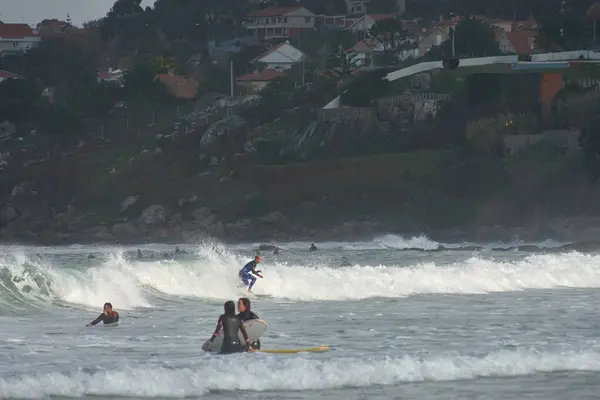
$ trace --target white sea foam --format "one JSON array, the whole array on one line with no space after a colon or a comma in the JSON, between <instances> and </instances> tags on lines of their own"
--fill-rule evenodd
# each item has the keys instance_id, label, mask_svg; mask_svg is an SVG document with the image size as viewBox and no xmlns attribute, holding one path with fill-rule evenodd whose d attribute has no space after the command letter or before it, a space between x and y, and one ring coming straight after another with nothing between
<instances>
[{"instance_id":1,"label":"white sea foam","mask_svg":"<svg viewBox=\"0 0 600 400\"><path fill-rule=\"evenodd\" d=\"M50 396L80 397L86 395L152 397L169 397L202 396L211 391L298 391L366 387L377 385L396 385L408 382L470 380L482 377L511 377L558 371L600 371L600 353L592 349L578 351L558 352L529 350L515 351L498 351L479 357L465 355L418 357L408 355L401 357L376 357L323 359L319 357L301 357L287 358L249 354L230 357L207 357L187 368L165 368L157 366L122 366L92 373L79 370L67 373L58 372L7 377L0 378L0 396L4 398L46 398Z\"/></svg>"}]
</instances>

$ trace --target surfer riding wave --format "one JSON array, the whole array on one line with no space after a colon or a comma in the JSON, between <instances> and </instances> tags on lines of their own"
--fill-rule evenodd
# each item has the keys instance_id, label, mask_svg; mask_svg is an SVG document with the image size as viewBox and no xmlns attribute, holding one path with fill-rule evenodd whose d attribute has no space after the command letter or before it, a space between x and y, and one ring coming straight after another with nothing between
<instances>
[{"instance_id":1,"label":"surfer riding wave","mask_svg":"<svg viewBox=\"0 0 600 400\"><path fill-rule=\"evenodd\" d=\"M261 270L257 270L256 268L259 263L262 262L262 256L256 255L254 260L249 262L239 271L239 277L243 284L248 287L248 292L252 293L252 288L256 282L256 278L254 275L259 276L257 277L263 278Z\"/></svg>"}]
</instances>

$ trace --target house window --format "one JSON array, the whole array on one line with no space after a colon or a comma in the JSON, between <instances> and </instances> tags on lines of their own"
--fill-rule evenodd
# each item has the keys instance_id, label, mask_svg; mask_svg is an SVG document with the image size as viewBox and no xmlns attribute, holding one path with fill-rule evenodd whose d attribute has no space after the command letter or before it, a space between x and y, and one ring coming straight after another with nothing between
<instances>
[{"instance_id":1,"label":"house window","mask_svg":"<svg viewBox=\"0 0 600 400\"><path fill-rule=\"evenodd\" d=\"M276 18L271 18L271 24L275 25L276 23Z\"/></svg>"},{"instance_id":2,"label":"house window","mask_svg":"<svg viewBox=\"0 0 600 400\"><path fill-rule=\"evenodd\" d=\"M288 17L284 17L284 23L287 23L288 21Z\"/></svg>"},{"instance_id":3,"label":"house window","mask_svg":"<svg viewBox=\"0 0 600 400\"><path fill-rule=\"evenodd\" d=\"M17 48L18 47L18 43L17 42L13 42L13 48Z\"/></svg>"},{"instance_id":4,"label":"house window","mask_svg":"<svg viewBox=\"0 0 600 400\"><path fill-rule=\"evenodd\" d=\"M280 17L277 18L277 23L281 24L282 22L282 18Z\"/></svg>"},{"instance_id":5,"label":"house window","mask_svg":"<svg viewBox=\"0 0 600 400\"><path fill-rule=\"evenodd\" d=\"M305 17L305 23L307 24L311 23L311 17Z\"/></svg>"}]
</instances>

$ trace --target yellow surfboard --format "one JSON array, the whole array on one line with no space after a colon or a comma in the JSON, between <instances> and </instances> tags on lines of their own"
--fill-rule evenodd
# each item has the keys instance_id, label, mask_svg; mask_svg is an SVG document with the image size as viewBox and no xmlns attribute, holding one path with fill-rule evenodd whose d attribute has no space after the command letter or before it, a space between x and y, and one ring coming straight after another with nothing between
<instances>
[{"instance_id":1,"label":"yellow surfboard","mask_svg":"<svg viewBox=\"0 0 600 400\"><path fill-rule=\"evenodd\" d=\"M292 354L305 352L318 353L322 353L331 350L331 346L321 346L317 347L298 349L264 349L258 350L254 349L250 349L249 352L273 353L278 354Z\"/></svg>"}]
</instances>

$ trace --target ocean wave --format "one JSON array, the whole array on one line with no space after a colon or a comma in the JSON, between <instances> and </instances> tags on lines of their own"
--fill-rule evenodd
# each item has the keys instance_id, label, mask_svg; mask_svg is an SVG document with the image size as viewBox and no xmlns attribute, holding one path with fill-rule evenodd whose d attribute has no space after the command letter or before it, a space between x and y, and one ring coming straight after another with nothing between
<instances>
[{"instance_id":1,"label":"ocean wave","mask_svg":"<svg viewBox=\"0 0 600 400\"><path fill-rule=\"evenodd\" d=\"M400 357L339 357L332 359L299 356L292 358L251 354L226 357L208 356L186 368L130 365L95 371L83 370L67 373L32 374L0 378L0 394L4 398L47 398L51 396L79 397L89 395L124 397L180 397L202 396L215 391L229 392L242 391L264 392L275 391L298 391L397 385L408 382L470 380L482 377L510 377L562 371L600 371L600 354L594 349L556 352L526 349L497 351L482 356L464 355L454 355L419 357L408 355Z\"/></svg>"},{"instance_id":2,"label":"ocean wave","mask_svg":"<svg viewBox=\"0 0 600 400\"><path fill-rule=\"evenodd\" d=\"M483 243L471 242L448 243L435 241L424 235L407 237L393 234L387 234L376 237L369 241L347 242L322 242L315 245L321 250L346 250L350 251L384 250L442 251L447 250L495 250L502 251L524 249L528 251L539 251L566 248L574 244L550 239L534 242L523 241L517 239L512 241ZM300 251L310 249L311 242L273 242L271 243L263 243L241 244L232 247L239 250L250 250L257 249L263 246L275 246L287 250ZM600 248L600 242L597 247Z\"/></svg>"},{"instance_id":3,"label":"ocean wave","mask_svg":"<svg viewBox=\"0 0 600 400\"><path fill-rule=\"evenodd\" d=\"M260 279L254 289L257 294L267 294L277 298L301 301L328 300L357 300L376 297L395 298L424 294L479 294L539 289L600 287L600 256L571 252L559 254L532 255L516 261L498 261L477 257L449 264L426 262L405 266L378 266L358 265L347 267L332 266L323 261L314 265L275 263L267 259L261 266L265 279ZM204 245L199 248L196 260L143 262L128 259L122 253L110 254L101 263L90 266L53 265L46 262L31 260L24 256L13 257L13 261L0 260L0 310L23 304L38 307L57 301L85 307L95 307L109 300L120 309L155 306L157 292L170 296L206 299L230 299L242 295L237 276L239 269L247 260L244 256L228 251L223 245Z\"/></svg>"}]
</instances>

